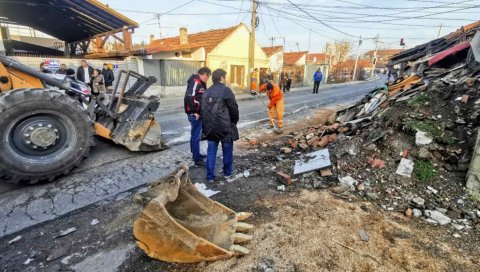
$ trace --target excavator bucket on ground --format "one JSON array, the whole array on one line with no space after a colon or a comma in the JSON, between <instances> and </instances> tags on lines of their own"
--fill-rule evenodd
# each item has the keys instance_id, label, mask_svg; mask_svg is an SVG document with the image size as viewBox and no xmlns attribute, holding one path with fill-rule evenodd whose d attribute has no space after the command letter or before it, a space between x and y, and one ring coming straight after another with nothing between
<instances>
[{"instance_id":1,"label":"excavator bucket on ground","mask_svg":"<svg viewBox=\"0 0 480 272\"><path fill-rule=\"evenodd\" d=\"M223 259L238 255L248 254L249 250L239 245L251 240L252 236L242 233L254 228L250 225L242 222L253 214L243 212L237 213L205 196L194 187L189 178L187 166L181 166L165 178L149 186L149 190L135 196L135 202L145 206L134 223L133 232L139 247L147 253L150 257L167 262L190 263Z\"/></svg>"}]
</instances>

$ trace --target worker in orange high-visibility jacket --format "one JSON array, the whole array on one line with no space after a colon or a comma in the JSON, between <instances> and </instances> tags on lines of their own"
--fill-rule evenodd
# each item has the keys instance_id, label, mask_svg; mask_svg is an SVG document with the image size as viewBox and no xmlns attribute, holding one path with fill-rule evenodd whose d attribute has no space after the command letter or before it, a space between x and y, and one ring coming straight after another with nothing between
<instances>
[{"instance_id":1,"label":"worker in orange high-visibility jacket","mask_svg":"<svg viewBox=\"0 0 480 272\"><path fill-rule=\"evenodd\" d=\"M275 84L271 83L266 83L261 85L259 89L260 92L266 92L266 94L270 100L270 102L268 105L268 109L270 121L270 128L274 128L275 116L276 114L277 128L283 128L284 103L283 94L279 87Z\"/></svg>"}]
</instances>

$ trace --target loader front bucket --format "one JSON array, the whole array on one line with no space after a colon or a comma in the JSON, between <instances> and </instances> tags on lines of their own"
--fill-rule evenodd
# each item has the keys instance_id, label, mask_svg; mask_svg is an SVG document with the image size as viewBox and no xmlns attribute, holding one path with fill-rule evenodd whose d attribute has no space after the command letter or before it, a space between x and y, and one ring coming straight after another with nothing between
<instances>
[{"instance_id":1,"label":"loader front bucket","mask_svg":"<svg viewBox=\"0 0 480 272\"><path fill-rule=\"evenodd\" d=\"M167 262L190 263L205 261L210 261L248 254L249 250L239 245L252 239L249 235L241 233L254 227L240 222L252 215L248 213L237 213L226 207L206 197L195 188L189 179L187 166L180 166L178 169L162 180L151 185L148 191L135 196L136 202L145 206L134 223L133 231L138 246L147 253L150 257Z\"/></svg>"},{"instance_id":2,"label":"loader front bucket","mask_svg":"<svg viewBox=\"0 0 480 272\"><path fill-rule=\"evenodd\" d=\"M118 121L115 128L112 132L111 138L115 143L123 145L132 151L152 151L164 149L160 126L154 117L154 113L158 107L158 102L156 98L150 97L152 98L137 98L136 100L126 101L129 104L124 104L125 110L119 113Z\"/></svg>"}]
</instances>

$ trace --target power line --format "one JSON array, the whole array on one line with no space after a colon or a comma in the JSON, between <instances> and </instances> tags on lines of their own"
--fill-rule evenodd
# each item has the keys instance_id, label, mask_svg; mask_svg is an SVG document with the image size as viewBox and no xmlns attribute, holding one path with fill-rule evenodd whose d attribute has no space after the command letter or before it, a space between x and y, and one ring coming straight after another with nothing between
<instances>
[{"instance_id":1,"label":"power line","mask_svg":"<svg viewBox=\"0 0 480 272\"><path fill-rule=\"evenodd\" d=\"M153 18L140 23L141 24L145 24L143 23L149 22L158 18L163 15L165 15L184 6L189 4L195 1L196 0L192 0L185 2L185 3L165 12L161 14L159 14L157 13Z\"/></svg>"},{"instance_id":2,"label":"power line","mask_svg":"<svg viewBox=\"0 0 480 272\"><path fill-rule=\"evenodd\" d=\"M242 0L240 10L237 17L236 24L240 23L238 22L240 18L240 15L242 11L244 0Z\"/></svg>"},{"instance_id":3,"label":"power line","mask_svg":"<svg viewBox=\"0 0 480 272\"><path fill-rule=\"evenodd\" d=\"M295 7L301 11L306 14L313 19L319 22L323 25L338 32L348 36L355 37L357 36L355 36L340 30L325 23L313 16L309 13L304 10L289 0L286 0L291 4L295 6Z\"/></svg>"}]
</instances>

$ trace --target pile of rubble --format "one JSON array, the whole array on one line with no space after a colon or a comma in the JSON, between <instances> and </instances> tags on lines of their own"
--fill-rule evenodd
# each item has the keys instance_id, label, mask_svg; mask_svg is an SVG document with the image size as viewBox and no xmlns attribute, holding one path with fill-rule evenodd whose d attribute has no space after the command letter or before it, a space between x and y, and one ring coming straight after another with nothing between
<instances>
[{"instance_id":1,"label":"pile of rubble","mask_svg":"<svg viewBox=\"0 0 480 272\"><path fill-rule=\"evenodd\" d=\"M388 66L397 79L384 86L374 89L359 102L339 112L336 121L330 121L330 125L313 126L289 134L288 143L280 149L283 154L281 160L293 160L295 156L306 163L312 159L303 153L329 148L331 165L319 171L299 174L293 177L293 181L306 187L323 188L331 187L332 193L340 197L348 198L353 195L364 197L376 202L385 210L401 212L410 217L417 217L433 224L443 225L451 224L454 237L468 233L473 227L480 231L480 204L472 198L465 186L467 171L478 171L479 166L470 165L477 141L480 110L480 21L439 39L403 52L393 58ZM282 171L292 175L292 171Z\"/></svg>"}]
</instances>

